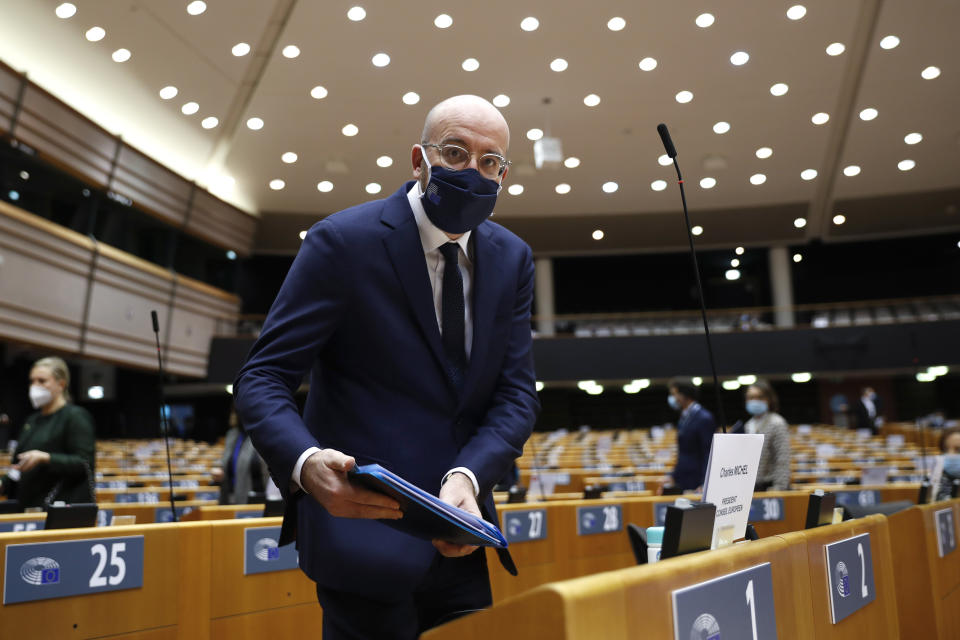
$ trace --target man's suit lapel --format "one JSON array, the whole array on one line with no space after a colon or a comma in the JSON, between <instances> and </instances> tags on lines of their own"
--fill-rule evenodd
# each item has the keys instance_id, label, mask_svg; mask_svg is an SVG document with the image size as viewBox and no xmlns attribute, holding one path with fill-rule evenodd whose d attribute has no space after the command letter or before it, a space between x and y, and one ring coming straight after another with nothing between
<instances>
[{"instance_id":1,"label":"man's suit lapel","mask_svg":"<svg viewBox=\"0 0 960 640\"><path fill-rule=\"evenodd\" d=\"M483 368L488 351L498 301L500 297L503 279L501 263L496 259L499 249L499 245L486 225L481 225L474 231L472 240L474 244L473 269L473 299L472 303L473 327L473 339L470 359L466 375L462 400L466 398Z\"/></svg>"}]
</instances>

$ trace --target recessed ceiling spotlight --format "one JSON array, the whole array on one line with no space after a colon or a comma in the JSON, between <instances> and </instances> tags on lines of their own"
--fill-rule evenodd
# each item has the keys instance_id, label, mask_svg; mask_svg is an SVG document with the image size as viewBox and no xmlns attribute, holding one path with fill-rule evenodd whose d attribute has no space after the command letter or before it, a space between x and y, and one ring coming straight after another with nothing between
<instances>
[{"instance_id":1,"label":"recessed ceiling spotlight","mask_svg":"<svg viewBox=\"0 0 960 640\"><path fill-rule=\"evenodd\" d=\"M911 159L904 159L898 163L898 169L902 171L908 171L913 169L916 165L915 161Z\"/></svg>"},{"instance_id":2,"label":"recessed ceiling spotlight","mask_svg":"<svg viewBox=\"0 0 960 640\"><path fill-rule=\"evenodd\" d=\"M811 121L816 125L821 125L826 123L829 119L829 114L822 112L818 112L811 117Z\"/></svg>"},{"instance_id":3,"label":"recessed ceiling spotlight","mask_svg":"<svg viewBox=\"0 0 960 640\"><path fill-rule=\"evenodd\" d=\"M735 248L735 254L738 255L743 255L745 251L745 247L739 246Z\"/></svg>"},{"instance_id":4,"label":"recessed ceiling spotlight","mask_svg":"<svg viewBox=\"0 0 960 640\"><path fill-rule=\"evenodd\" d=\"M390 56L385 53L381 52L374 55L371 60L373 65L377 67L384 67L390 64Z\"/></svg>"},{"instance_id":5,"label":"recessed ceiling spotlight","mask_svg":"<svg viewBox=\"0 0 960 640\"><path fill-rule=\"evenodd\" d=\"M602 186L602 190L606 193L613 193L617 191L619 187L618 183L611 181L607 181Z\"/></svg>"},{"instance_id":6,"label":"recessed ceiling spotlight","mask_svg":"<svg viewBox=\"0 0 960 640\"><path fill-rule=\"evenodd\" d=\"M111 57L115 62L122 63L128 61L131 57L131 53L128 49L124 48L120 48L113 52Z\"/></svg>"},{"instance_id":7,"label":"recessed ceiling spotlight","mask_svg":"<svg viewBox=\"0 0 960 640\"><path fill-rule=\"evenodd\" d=\"M281 53L285 57L289 59L294 59L300 55L300 49L295 45L288 45L283 48Z\"/></svg>"},{"instance_id":8,"label":"recessed ceiling spotlight","mask_svg":"<svg viewBox=\"0 0 960 640\"><path fill-rule=\"evenodd\" d=\"M689 103L693 98L693 94L689 91L685 90L677 93L675 97L677 102L682 104Z\"/></svg>"},{"instance_id":9,"label":"recessed ceiling spotlight","mask_svg":"<svg viewBox=\"0 0 960 640\"><path fill-rule=\"evenodd\" d=\"M581 162L579 158L571 156L572 157L567 157L564 161L564 165L568 168L577 168Z\"/></svg>"},{"instance_id":10,"label":"recessed ceiling spotlight","mask_svg":"<svg viewBox=\"0 0 960 640\"><path fill-rule=\"evenodd\" d=\"M366 192L370 194L378 194L381 190L381 185L374 182L366 184L365 188Z\"/></svg>"},{"instance_id":11,"label":"recessed ceiling spotlight","mask_svg":"<svg viewBox=\"0 0 960 640\"><path fill-rule=\"evenodd\" d=\"M792 256L793 262L797 263L802 262L803 258L802 254L798 253L797 253Z\"/></svg>"},{"instance_id":12,"label":"recessed ceiling spotlight","mask_svg":"<svg viewBox=\"0 0 960 640\"><path fill-rule=\"evenodd\" d=\"M939 77L941 72L939 68L935 66L927 66L921 73L922 78L927 80L932 79Z\"/></svg>"},{"instance_id":13,"label":"recessed ceiling spotlight","mask_svg":"<svg viewBox=\"0 0 960 640\"><path fill-rule=\"evenodd\" d=\"M159 92L159 96L164 100L170 100L178 94L178 89L173 86L164 86Z\"/></svg>"},{"instance_id":14,"label":"recessed ceiling spotlight","mask_svg":"<svg viewBox=\"0 0 960 640\"><path fill-rule=\"evenodd\" d=\"M740 266L740 260L736 258L730 260L730 265L732 268L736 268Z\"/></svg>"},{"instance_id":15,"label":"recessed ceiling spotlight","mask_svg":"<svg viewBox=\"0 0 960 640\"><path fill-rule=\"evenodd\" d=\"M715 18L712 14L708 13L701 13L695 20L696 25L701 28L705 28L709 27L714 24Z\"/></svg>"},{"instance_id":16,"label":"recessed ceiling spotlight","mask_svg":"<svg viewBox=\"0 0 960 640\"><path fill-rule=\"evenodd\" d=\"M860 166L854 165L849 165L843 169L844 176L853 177L860 174L861 170Z\"/></svg>"},{"instance_id":17,"label":"recessed ceiling spotlight","mask_svg":"<svg viewBox=\"0 0 960 640\"><path fill-rule=\"evenodd\" d=\"M77 10L75 5L68 2L66 2L61 4L56 7L55 12L56 16L61 19L68 19L74 15L75 15Z\"/></svg>"},{"instance_id":18,"label":"recessed ceiling spotlight","mask_svg":"<svg viewBox=\"0 0 960 640\"><path fill-rule=\"evenodd\" d=\"M802 179L806 181L812 180L816 178L818 174L817 170L813 169L805 169L800 174Z\"/></svg>"},{"instance_id":19,"label":"recessed ceiling spotlight","mask_svg":"<svg viewBox=\"0 0 960 640\"><path fill-rule=\"evenodd\" d=\"M520 26L522 30L529 32L535 31L539 26L539 20L534 17L526 17L521 21Z\"/></svg>"},{"instance_id":20,"label":"recessed ceiling spotlight","mask_svg":"<svg viewBox=\"0 0 960 640\"><path fill-rule=\"evenodd\" d=\"M571 190L571 186L566 183L561 183L556 185L555 189L556 193L563 195L569 193Z\"/></svg>"},{"instance_id":21,"label":"recessed ceiling spotlight","mask_svg":"<svg viewBox=\"0 0 960 640\"><path fill-rule=\"evenodd\" d=\"M384 168L390 167L393 163L391 156L383 155L377 158L376 162L379 167Z\"/></svg>"},{"instance_id":22,"label":"recessed ceiling spotlight","mask_svg":"<svg viewBox=\"0 0 960 640\"><path fill-rule=\"evenodd\" d=\"M900 44L900 40L897 36L893 35L888 35L881 39L880 43L880 47L886 50L889 50L895 48Z\"/></svg>"},{"instance_id":23,"label":"recessed ceiling spotlight","mask_svg":"<svg viewBox=\"0 0 960 640\"><path fill-rule=\"evenodd\" d=\"M246 124L248 128L255 131L263 128L264 122L261 118L257 117L252 117L247 120Z\"/></svg>"},{"instance_id":24,"label":"recessed ceiling spotlight","mask_svg":"<svg viewBox=\"0 0 960 640\"><path fill-rule=\"evenodd\" d=\"M205 118L201 121L201 125L203 129L210 129L214 128L218 126L219 122L218 118L211 116Z\"/></svg>"},{"instance_id":25,"label":"recessed ceiling spotlight","mask_svg":"<svg viewBox=\"0 0 960 640\"><path fill-rule=\"evenodd\" d=\"M723 134L727 133L730 129L730 124L724 121L720 121L713 125L713 131L718 134Z\"/></svg>"},{"instance_id":26,"label":"recessed ceiling spotlight","mask_svg":"<svg viewBox=\"0 0 960 640\"><path fill-rule=\"evenodd\" d=\"M330 192L334 187L333 182L325 180L318 183L317 186L318 191L325 193Z\"/></svg>"},{"instance_id":27,"label":"recessed ceiling spotlight","mask_svg":"<svg viewBox=\"0 0 960 640\"><path fill-rule=\"evenodd\" d=\"M741 276L741 272L737 269L730 269L725 272L725 278L730 281L737 281ZM734 379L729 381L724 381L723 385L725 389L737 389L740 387L740 383Z\"/></svg>"},{"instance_id":28,"label":"recessed ceiling spotlight","mask_svg":"<svg viewBox=\"0 0 960 640\"><path fill-rule=\"evenodd\" d=\"M434 23L437 28L444 29L449 28L453 23L452 17L447 14L440 14L435 18Z\"/></svg>"},{"instance_id":29,"label":"recessed ceiling spotlight","mask_svg":"<svg viewBox=\"0 0 960 640\"><path fill-rule=\"evenodd\" d=\"M105 30L99 26L95 26L87 30L85 34L86 39L91 42L97 42L101 40L105 37Z\"/></svg>"},{"instance_id":30,"label":"recessed ceiling spotlight","mask_svg":"<svg viewBox=\"0 0 960 640\"><path fill-rule=\"evenodd\" d=\"M592 232L592 238L596 241L602 240L605 234L604 234L603 230L599 229L597 229Z\"/></svg>"},{"instance_id":31,"label":"recessed ceiling spotlight","mask_svg":"<svg viewBox=\"0 0 960 640\"><path fill-rule=\"evenodd\" d=\"M477 70L479 67L479 61L474 58L466 58L462 63L462 68L466 71L471 72Z\"/></svg>"},{"instance_id":32,"label":"recessed ceiling spotlight","mask_svg":"<svg viewBox=\"0 0 960 640\"><path fill-rule=\"evenodd\" d=\"M766 178L765 174L759 173L751 175L750 179L751 184L756 185L760 185L765 183L767 178Z\"/></svg>"},{"instance_id":33,"label":"recessed ceiling spotlight","mask_svg":"<svg viewBox=\"0 0 960 640\"><path fill-rule=\"evenodd\" d=\"M236 57L241 57L246 55L250 52L251 48L249 44L244 42L240 42L233 46L231 50L232 55Z\"/></svg>"},{"instance_id":34,"label":"recessed ceiling spotlight","mask_svg":"<svg viewBox=\"0 0 960 640\"><path fill-rule=\"evenodd\" d=\"M846 217L842 214L838 214L833 217L833 224L838 226L843 225L846 221Z\"/></svg>"},{"instance_id":35,"label":"recessed ceiling spotlight","mask_svg":"<svg viewBox=\"0 0 960 640\"><path fill-rule=\"evenodd\" d=\"M527 131L526 136L529 140L534 141L541 139L544 135L542 130L538 128L533 128Z\"/></svg>"},{"instance_id":36,"label":"recessed ceiling spotlight","mask_svg":"<svg viewBox=\"0 0 960 640\"><path fill-rule=\"evenodd\" d=\"M199 15L205 12L207 7L206 3L200 0L194 0L187 5L186 9L189 14L194 16Z\"/></svg>"},{"instance_id":37,"label":"recessed ceiling spotlight","mask_svg":"<svg viewBox=\"0 0 960 640\"><path fill-rule=\"evenodd\" d=\"M299 232L299 237L302 241L303 240L305 239L307 235L307 231L305 230L303 230Z\"/></svg>"},{"instance_id":38,"label":"recessed ceiling spotlight","mask_svg":"<svg viewBox=\"0 0 960 640\"><path fill-rule=\"evenodd\" d=\"M794 227L800 229L805 227L807 223L807 222L806 218L799 217L794 220Z\"/></svg>"},{"instance_id":39,"label":"recessed ceiling spotlight","mask_svg":"<svg viewBox=\"0 0 960 640\"><path fill-rule=\"evenodd\" d=\"M185 115L192 115L198 112L199 108L199 104L197 102L191 101L182 105L181 112Z\"/></svg>"},{"instance_id":40,"label":"recessed ceiling spotlight","mask_svg":"<svg viewBox=\"0 0 960 640\"><path fill-rule=\"evenodd\" d=\"M312 88L310 92L311 97L318 100L325 98L328 94L328 90L324 87L319 85Z\"/></svg>"},{"instance_id":41,"label":"recessed ceiling spotlight","mask_svg":"<svg viewBox=\"0 0 960 640\"><path fill-rule=\"evenodd\" d=\"M551 70L558 72L562 72L568 68L568 64L566 60L561 58L558 58L551 61L550 66Z\"/></svg>"},{"instance_id":42,"label":"recessed ceiling spotlight","mask_svg":"<svg viewBox=\"0 0 960 640\"><path fill-rule=\"evenodd\" d=\"M668 166L673 163L672 159L666 154L663 154L658 157L658 164L662 166Z\"/></svg>"},{"instance_id":43,"label":"recessed ceiling spotlight","mask_svg":"<svg viewBox=\"0 0 960 640\"><path fill-rule=\"evenodd\" d=\"M776 83L770 87L770 93L775 96L779 97L784 95L788 92L789 88L787 84L783 83Z\"/></svg>"},{"instance_id":44,"label":"recessed ceiling spotlight","mask_svg":"<svg viewBox=\"0 0 960 640\"><path fill-rule=\"evenodd\" d=\"M298 154L289 150L288 152L284 152L281 156L281 160L283 163L290 164L297 162L298 158Z\"/></svg>"},{"instance_id":45,"label":"recessed ceiling spotlight","mask_svg":"<svg viewBox=\"0 0 960 640\"><path fill-rule=\"evenodd\" d=\"M493 98L492 102L496 107L500 108L504 108L510 104L510 99L507 95L503 94L499 94Z\"/></svg>"},{"instance_id":46,"label":"recessed ceiling spotlight","mask_svg":"<svg viewBox=\"0 0 960 640\"><path fill-rule=\"evenodd\" d=\"M692 235L697 236L699 236L703 234L704 230L702 226L698 225L692 227L691 231Z\"/></svg>"},{"instance_id":47,"label":"recessed ceiling spotlight","mask_svg":"<svg viewBox=\"0 0 960 640\"><path fill-rule=\"evenodd\" d=\"M644 71L650 71L654 70L657 66L657 59L650 57L646 57L639 62L639 68Z\"/></svg>"},{"instance_id":48,"label":"recessed ceiling spotlight","mask_svg":"<svg viewBox=\"0 0 960 640\"><path fill-rule=\"evenodd\" d=\"M601 100L599 96L595 94L590 94L585 97L583 101L586 106L591 107L597 106Z\"/></svg>"},{"instance_id":49,"label":"recessed ceiling spotlight","mask_svg":"<svg viewBox=\"0 0 960 640\"><path fill-rule=\"evenodd\" d=\"M701 188L706 189L710 189L716 186L716 179L711 177L706 177L701 179L699 183Z\"/></svg>"},{"instance_id":50,"label":"recessed ceiling spotlight","mask_svg":"<svg viewBox=\"0 0 960 640\"><path fill-rule=\"evenodd\" d=\"M909 145L917 144L922 141L923 137L921 133L913 132L908 134L904 138L904 142Z\"/></svg>"},{"instance_id":51,"label":"recessed ceiling spotlight","mask_svg":"<svg viewBox=\"0 0 960 640\"><path fill-rule=\"evenodd\" d=\"M420 100L420 96L416 93L411 91L406 93L402 96L402 100L405 104L409 105L413 105L417 104Z\"/></svg>"},{"instance_id":52,"label":"recessed ceiling spotlight","mask_svg":"<svg viewBox=\"0 0 960 640\"><path fill-rule=\"evenodd\" d=\"M750 57L749 54L743 51L738 51L731 55L730 60L731 63L736 66L741 66L747 63Z\"/></svg>"},{"instance_id":53,"label":"recessed ceiling spotlight","mask_svg":"<svg viewBox=\"0 0 960 640\"><path fill-rule=\"evenodd\" d=\"M845 50L845 45L838 42L834 42L826 47L826 53L831 56L838 56L842 54Z\"/></svg>"},{"instance_id":54,"label":"recessed ceiling spotlight","mask_svg":"<svg viewBox=\"0 0 960 640\"><path fill-rule=\"evenodd\" d=\"M621 17L614 17L609 20L607 24L608 29L612 31L619 31L625 28L627 22Z\"/></svg>"},{"instance_id":55,"label":"recessed ceiling spotlight","mask_svg":"<svg viewBox=\"0 0 960 640\"><path fill-rule=\"evenodd\" d=\"M284 189L285 185L285 181L281 179L272 179L269 184L270 189L275 190L280 190Z\"/></svg>"},{"instance_id":56,"label":"recessed ceiling spotlight","mask_svg":"<svg viewBox=\"0 0 960 640\"><path fill-rule=\"evenodd\" d=\"M663 180L656 180L651 183L651 189L655 191L661 191L665 190L667 186L667 182Z\"/></svg>"},{"instance_id":57,"label":"recessed ceiling spotlight","mask_svg":"<svg viewBox=\"0 0 960 640\"><path fill-rule=\"evenodd\" d=\"M800 20L806 15L807 11L804 5L794 5L789 8L786 13L787 17L792 20Z\"/></svg>"},{"instance_id":58,"label":"recessed ceiling spotlight","mask_svg":"<svg viewBox=\"0 0 960 640\"><path fill-rule=\"evenodd\" d=\"M508 187L508 193L515 196L520 195L524 192L524 188L522 184L513 184Z\"/></svg>"},{"instance_id":59,"label":"recessed ceiling spotlight","mask_svg":"<svg viewBox=\"0 0 960 640\"><path fill-rule=\"evenodd\" d=\"M342 134L348 137L356 136L358 134L359 130L357 126L351 123L349 123L342 128Z\"/></svg>"},{"instance_id":60,"label":"recessed ceiling spotlight","mask_svg":"<svg viewBox=\"0 0 960 640\"><path fill-rule=\"evenodd\" d=\"M869 121L875 119L878 115L878 111L874 108L867 108L862 110L859 114L860 119L865 121Z\"/></svg>"},{"instance_id":61,"label":"recessed ceiling spotlight","mask_svg":"<svg viewBox=\"0 0 960 640\"><path fill-rule=\"evenodd\" d=\"M756 150L755 154L757 158L761 159L765 159L771 157L773 150L769 147L761 147Z\"/></svg>"},{"instance_id":62,"label":"recessed ceiling spotlight","mask_svg":"<svg viewBox=\"0 0 960 640\"><path fill-rule=\"evenodd\" d=\"M362 21L366 16L366 12L364 8L359 6L354 6L348 10L347 15L348 19L355 22Z\"/></svg>"}]
</instances>

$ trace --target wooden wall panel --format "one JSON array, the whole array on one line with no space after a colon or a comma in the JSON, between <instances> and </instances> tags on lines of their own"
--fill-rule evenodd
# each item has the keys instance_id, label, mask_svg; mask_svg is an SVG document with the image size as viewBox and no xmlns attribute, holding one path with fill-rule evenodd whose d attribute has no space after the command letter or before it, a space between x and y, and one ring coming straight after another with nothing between
<instances>
[{"instance_id":1,"label":"wooden wall panel","mask_svg":"<svg viewBox=\"0 0 960 640\"><path fill-rule=\"evenodd\" d=\"M188 232L226 249L235 251L242 256L250 255L257 224L257 219L223 202L206 192L198 189L194 198L192 213L186 226Z\"/></svg>"},{"instance_id":2,"label":"wooden wall panel","mask_svg":"<svg viewBox=\"0 0 960 640\"><path fill-rule=\"evenodd\" d=\"M5 67L0 64L0 132L6 133L9 129L10 120L13 114L17 97L22 81L22 77L11 69Z\"/></svg>"},{"instance_id":3,"label":"wooden wall panel","mask_svg":"<svg viewBox=\"0 0 960 640\"><path fill-rule=\"evenodd\" d=\"M113 180L110 185L110 189L130 198L134 201L135 206L148 210L157 217L174 226L181 226L184 222L189 205L190 195L193 185L181 177L152 161L146 156L126 145L121 145Z\"/></svg>"},{"instance_id":4,"label":"wooden wall panel","mask_svg":"<svg viewBox=\"0 0 960 640\"><path fill-rule=\"evenodd\" d=\"M166 358L171 371L176 370L188 375L205 376L211 339L218 331L219 325L234 324L240 308L239 298L227 295L220 291L178 275L174 299L170 317L170 329L166 343Z\"/></svg>"}]
</instances>

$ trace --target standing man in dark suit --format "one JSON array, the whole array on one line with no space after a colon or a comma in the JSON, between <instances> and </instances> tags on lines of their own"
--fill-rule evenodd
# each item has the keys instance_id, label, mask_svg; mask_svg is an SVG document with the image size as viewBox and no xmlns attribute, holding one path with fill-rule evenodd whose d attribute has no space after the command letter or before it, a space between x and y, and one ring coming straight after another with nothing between
<instances>
[{"instance_id":1,"label":"standing man in dark suit","mask_svg":"<svg viewBox=\"0 0 960 640\"><path fill-rule=\"evenodd\" d=\"M677 428L677 457L675 467L672 473L665 477L665 487L677 487L685 491L700 489L704 482L713 436L717 426L713 415L697 401L697 389L690 378L674 378L669 383L668 404L676 411L680 412Z\"/></svg>"},{"instance_id":2,"label":"standing man in dark suit","mask_svg":"<svg viewBox=\"0 0 960 640\"><path fill-rule=\"evenodd\" d=\"M351 484L345 474L356 464L379 463L449 503L496 522L492 488L521 453L539 410L533 366L530 315L534 278L531 249L520 239L489 219L508 167L509 126L494 105L477 96L458 96L441 102L429 112L420 141L411 151L413 180L386 199L363 204L327 217L310 229L234 387L238 414L279 485L289 492L282 538L296 536L302 570L317 583L318 599L324 610L323 638L410 638L460 612L486 607L492 603L485 554L472 547L420 540L373 520L402 517L394 500ZM310 388L302 419L294 401L294 393L309 370ZM517 570L505 550L499 559L512 574Z\"/></svg>"}]
</instances>

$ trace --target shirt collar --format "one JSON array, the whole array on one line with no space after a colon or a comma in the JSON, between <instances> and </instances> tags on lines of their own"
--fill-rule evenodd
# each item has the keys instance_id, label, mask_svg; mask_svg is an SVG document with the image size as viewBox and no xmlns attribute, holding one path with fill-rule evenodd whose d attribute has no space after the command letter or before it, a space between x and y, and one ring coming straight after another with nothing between
<instances>
[{"instance_id":1,"label":"shirt collar","mask_svg":"<svg viewBox=\"0 0 960 640\"><path fill-rule=\"evenodd\" d=\"M435 226L427 216L420 199L421 191L419 180L415 182L407 193L407 198L414 215L418 229L424 253L436 250L442 245L451 241L444 231ZM465 256L469 258L468 245L472 231L468 231L454 242L459 244Z\"/></svg>"}]
</instances>

